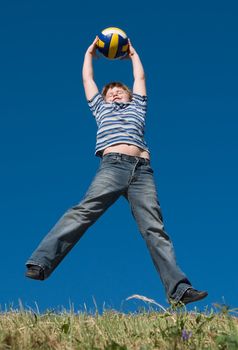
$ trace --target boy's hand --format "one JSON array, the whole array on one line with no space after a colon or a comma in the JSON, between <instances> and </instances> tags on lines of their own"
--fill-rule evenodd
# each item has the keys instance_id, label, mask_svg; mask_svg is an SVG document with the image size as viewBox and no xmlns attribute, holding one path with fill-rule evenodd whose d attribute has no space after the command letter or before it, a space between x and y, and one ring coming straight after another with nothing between
<instances>
[{"instance_id":1,"label":"boy's hand","mask_svg":"<svg viewBox=\"0 0 238 350\"><path fill-rule=\"evenodd\" d=\"M132 45L130 40L128 37L128 50L126 55L121 58L122 59L131 59L134 55L135 53L136 55L136 51Z\"/></svg>"},{"instance_id":2,"label":"boy's hand","mask_svg":"<svg viewBox=\"0 0 238 350\"><path fill-rule=\"evenodd\" d=\"M96 58L100 57L96 54L97 44L98 40L99 40L98 36L96 36L93 42L88 48L86 52L86 54L89 54L93 56L94 57L98 57Z\"/></svg>"},{"instance_id":3,"label":"boy's hand","mask_svg":"<svg viewBox=\"0 0 238 350\"><path fill-rule=\"evenodd\" d=\"M134 48L131 43L130 39L128 37L128 45L129 43L128 50L128 56L131 58L136 52Z\"/></svg>"}]
</instances>

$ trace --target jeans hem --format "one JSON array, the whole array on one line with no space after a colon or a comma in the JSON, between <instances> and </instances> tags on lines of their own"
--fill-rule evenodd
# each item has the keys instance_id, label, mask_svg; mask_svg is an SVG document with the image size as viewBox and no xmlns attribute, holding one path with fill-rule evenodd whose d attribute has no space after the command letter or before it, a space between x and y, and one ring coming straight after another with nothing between
<instances>
[{"instance_id":1,"label":"jeans hem","mask_svg":"<svg viewBox=\"0 0 238 350\"><path fill-rule=\"evenodd\" d=\"M27 266L32 265L38 266L42 268L44 273L44 279L48 278L50 274L49 270L50 272L50 270L47 266L43 265L40 263L36 261L32 260L28 260L25 265Z\"/></svg>"},{"instance_id":2,"label":"jeans hem","mask_svg":"<svg viewBox=\"0 0 238 350\"><path fill-rule=\"evenodd\" d=\"M169 299L177 303L178 302L180 301L187 290L192 288L193 287L189 284L185 283L180 283L177 288L174 294Z\"/></svg>"}]
</instances>

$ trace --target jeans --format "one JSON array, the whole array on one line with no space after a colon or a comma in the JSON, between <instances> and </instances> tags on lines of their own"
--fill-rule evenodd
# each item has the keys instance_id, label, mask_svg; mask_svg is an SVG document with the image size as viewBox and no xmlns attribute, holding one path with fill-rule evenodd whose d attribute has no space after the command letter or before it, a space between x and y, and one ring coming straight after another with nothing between
<instances>
[{"instance_id":1,"label":"jeans","mask_svg":"<svg viewBox=\"0 0 238 350\"><path fill-rule=\"evenodd\" d=\"M130 205L132 213L137 223L139 230L147 245L154 265L159 274L165 289L168 299L173 299L179 301L187 289L191 288L191 284L185 275L177 265L172 242L164 229L160 206L153 177L153 171L150 165L150 161L143 158L117 153L109 153L102 158L98 171L85 196L80 203L72 207L65 213L39 245L25 265L38 265L42 267L44 271L44 278L47 278L78 241L89 227L122 195L126 198Z\"/></svg>"}]
</instances>

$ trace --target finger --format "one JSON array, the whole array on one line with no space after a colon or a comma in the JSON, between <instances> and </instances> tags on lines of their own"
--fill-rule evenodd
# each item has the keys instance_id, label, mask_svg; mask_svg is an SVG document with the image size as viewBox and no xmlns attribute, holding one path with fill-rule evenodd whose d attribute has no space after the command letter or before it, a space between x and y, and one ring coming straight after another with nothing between
<instances>
[{"instance_id":1,"label":"finger","mask_svg":"<svg viewBox=\"0 0 238 350\"><path fill-rule=\"evenodd\" d=\"M99 39L98 36L96 36L93 42L93 46L94 45L98 42Z\"/></svg>"}]
</instances>

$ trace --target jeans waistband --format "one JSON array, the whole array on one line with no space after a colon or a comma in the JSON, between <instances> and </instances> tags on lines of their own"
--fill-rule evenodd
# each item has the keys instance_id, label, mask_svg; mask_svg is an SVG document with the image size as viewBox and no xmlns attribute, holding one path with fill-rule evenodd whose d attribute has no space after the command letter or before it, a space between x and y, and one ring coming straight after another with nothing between
<instances>
[{"instance_id":1,"label":"jeans waistband","mask_svg":"<svg viewBox=\"0 0 238 350\"><path fill-rule=\"evenodd\" d=\"M150 160L146 158L135 156L133 156L125 154L113 152L110 152L103 156L103 159L110 158L124 160L129 162L134 163L139 160L140 163L143 164L148 165L150 164Z\"/></svg>"}]
</instances>

